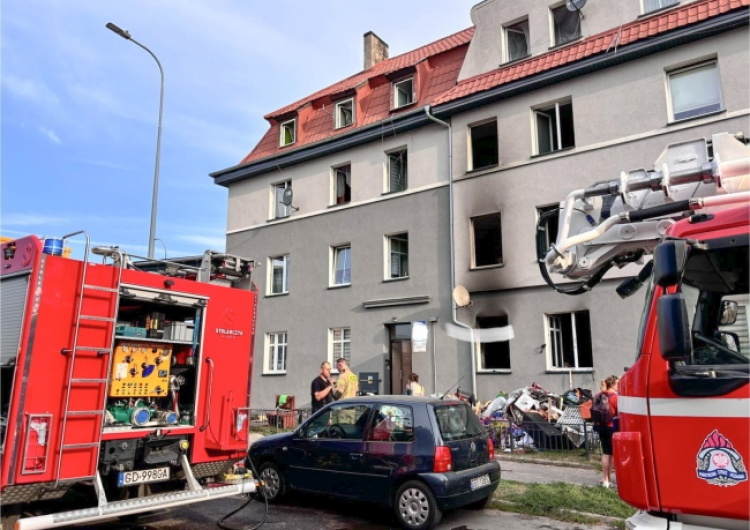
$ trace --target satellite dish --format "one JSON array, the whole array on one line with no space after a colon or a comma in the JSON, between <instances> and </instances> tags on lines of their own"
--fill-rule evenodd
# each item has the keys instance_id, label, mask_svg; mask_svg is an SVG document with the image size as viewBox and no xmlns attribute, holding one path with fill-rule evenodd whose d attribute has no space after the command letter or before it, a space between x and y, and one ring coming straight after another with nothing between
<instances>
[{"instance_id":1,"label":"satellite dish","mask_svg":"<svg viewBox=\"0 0 750 530\"><path fill-rule=\"evenodd\" d=\"M454 301L458 307L466 307L472 304L469 293L466 288L462 285L457 285L453 290L453 297Z\"/></svg>"},{"instance_id":2,"label":"satellite dish","mask_svg":"<svg viewBox=\"0 0 750 530\"><path fill-rule=\"evenodd\" d=\"M293 189L290 187L288 187L284 189L281 201L284 205L289 206L291 206L293 199Z\"/></svg>"},{"instance_id":3,"label":"satellite dish","mask_svg":"<svg viewBox=\"0 0 750 530\"><path fill-rule=\"evenodd\" d=\"M280 202L296 211L300 209L292 205L293 199L293 190L290 186L284 189L281 200Z\"/></svg>"},{"instance_id":4,"label":"satellite dish","mask_svg":"<svg viewBox=\"0 0 750 530\"><path fill-rule=\"evenodd\" d=\"M566 0L565 4L568 11L574 12L579 11L583 8L586 3L586 0Z\"/></svg>"}]
</instances>

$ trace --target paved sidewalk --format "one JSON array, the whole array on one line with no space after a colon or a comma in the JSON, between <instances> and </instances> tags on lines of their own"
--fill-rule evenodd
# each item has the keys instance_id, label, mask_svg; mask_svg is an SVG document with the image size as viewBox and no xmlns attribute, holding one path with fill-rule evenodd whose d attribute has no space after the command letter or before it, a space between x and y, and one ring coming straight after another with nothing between
<instances>
[{"instance_id":1,"label":"paved sidewalk","mask_svg":"<svg viewBox=\"0 0 750 530\"><path fill-rule=\"evenodd\" d=\"M511 457L497 456L501 466L501 479L521 482L540 483L563 482L591 486L597 486L601 478L600 472L592 468L561 466L551 462L547 464L522 462Z\"/></svg>"}]
</instances>

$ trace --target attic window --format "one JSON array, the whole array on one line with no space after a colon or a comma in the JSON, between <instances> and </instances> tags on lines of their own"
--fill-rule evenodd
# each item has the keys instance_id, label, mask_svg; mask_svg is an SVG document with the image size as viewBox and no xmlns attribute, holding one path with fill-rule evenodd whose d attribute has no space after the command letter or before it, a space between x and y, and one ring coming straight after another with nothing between
<instances>
[{"instance_id":1,"label":"attic window","mask_svg":"<svg viewBox=\"0 0 750 530\"><path fill-rule=\"evenodd\" d=\"M280 147L286 146L295 143L296 139L296 118L288 121L281 123L280 128L280 136L279 143Z\"/></svg>"},{"instance_id":2,"label":"attic window","mask_svg":"<svg viewBox=\"0 0 750 530\"><path fill-rule=\"evenodd\" d=\"M335 125L336 129L346 127L353 124L355 120L354 109L354 99L353 98L336 103L335 108L336 123Z\"/></svg>"},{"instance_id":3,"label":"attic window","mask_svg":"<svg viewBox=\"0 0 750 530\"><path fill-rule=\"evenodd\" d=\"M581 36L580 17L580 11L571 11L564 5L550 9L552 30L552 38L553 46L559 46L577 39Z\"/></svg>"},{"instance_id":4,"label":"attic window","mask_svg":"<svg viewBox=\"0 0 750 530\"><path fill-rule=\"evenodd\" d=\"M393 108L400 108L414 103L414 86L413 77L401 81L393 83Z\"/></svg>"}]
</instances>

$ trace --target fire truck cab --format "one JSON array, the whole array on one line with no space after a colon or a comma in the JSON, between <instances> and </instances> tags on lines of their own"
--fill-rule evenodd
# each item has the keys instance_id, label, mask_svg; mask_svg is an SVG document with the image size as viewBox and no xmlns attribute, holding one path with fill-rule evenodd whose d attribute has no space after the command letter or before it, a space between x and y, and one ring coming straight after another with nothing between
<instances>
[{"instance_id":1,"label":"fire truck cab","mask_svg":"<svg viewBox=\"0 0 750 530\"><path fill-rule=\"evenodd\" d=\"M0 484L3 525L20 529L61 527L255 491L254 480L221 480L247 454L249 402L256 303L256 293L250 289L254 261L227 254L208 251L202 256L170 260L135 260L117 247L90 248L88 235L83 232L43 241L33 236L2 242L0 337ZM85 237L86 245L82 261L63 256L65 241L74 236ZM101 263L89 262L90 252L101 256Z\"/></svg>"}]
</instances>

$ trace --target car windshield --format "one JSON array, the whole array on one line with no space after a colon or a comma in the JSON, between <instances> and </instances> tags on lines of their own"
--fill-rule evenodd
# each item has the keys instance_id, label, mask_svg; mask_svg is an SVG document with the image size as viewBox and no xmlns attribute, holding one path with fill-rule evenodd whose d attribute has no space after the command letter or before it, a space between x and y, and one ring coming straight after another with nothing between
<instances>
[{"instance_id":1,"label":"car windshield","mask_svg":"<svg viewBox=\"0 0 750 530\"><path fill-rule=\"evenodd\" d=\"M484 430L476 415L466 404L462 403L439 405L434 407L435 413L442 438L445 442L477 437L484 434Z\"/></svg>"}]
</instances>

